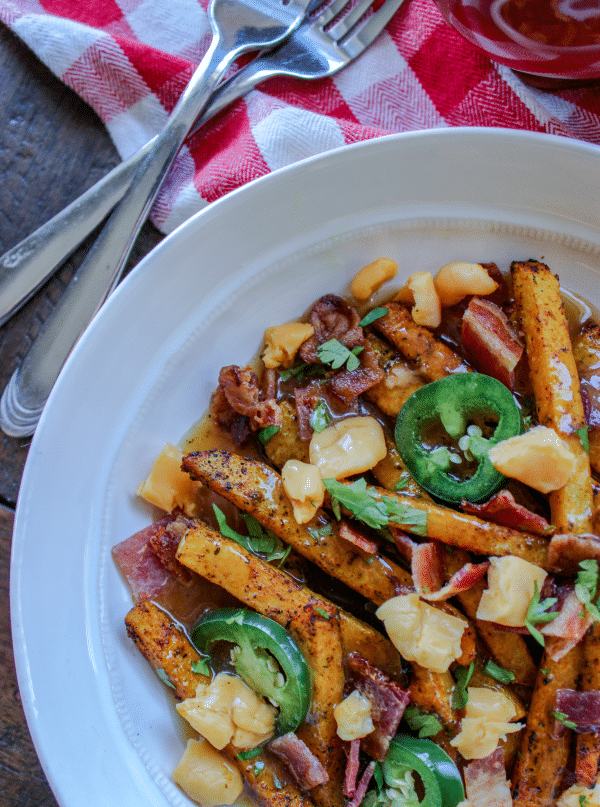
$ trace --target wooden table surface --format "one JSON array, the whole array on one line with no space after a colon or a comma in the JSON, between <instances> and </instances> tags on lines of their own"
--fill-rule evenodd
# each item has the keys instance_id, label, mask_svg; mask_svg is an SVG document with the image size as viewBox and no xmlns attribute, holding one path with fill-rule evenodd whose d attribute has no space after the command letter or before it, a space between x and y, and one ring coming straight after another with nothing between
<instances>
[{"instance_id":1,"label":"wooden table surface","mask_svg":"<svg viewBox=\"0 0 600 807\"><path fill-rule=\"evenodd\" d=\"M90 109L47 70L9 30L0 26L0 242L0 254L13 246L74 199L118 163L119 158L102 124ZM13 517L30 440L5 437L0 431L0 667L2 674L0 693L0 805L24 807L55 807L56 802L35 753L20 702L11 645L9 606L9 566ZM4 387L37 331L85 254L85 243L62 269L0 331L0 390ZM130 261L132 266L162 239L160 233L147 223L140 235Z\"/></svg>"}]
</instances>

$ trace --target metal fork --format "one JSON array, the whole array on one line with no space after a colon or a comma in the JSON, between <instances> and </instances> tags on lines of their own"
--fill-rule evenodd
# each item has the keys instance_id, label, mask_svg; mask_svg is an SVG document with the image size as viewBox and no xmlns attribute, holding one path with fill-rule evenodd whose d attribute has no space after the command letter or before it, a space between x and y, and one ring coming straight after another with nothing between
<instances>
[{"instance_id":1,"label":"metal fork","mask_svg":"<svg viewBox=\"0 0 600 807\"><path fill-rule=\"evenodd\" d=\"M309 79L321 78L336 73L363 52L376 38L405 0L388 0L368 18L364 19L374 0L361 0L352 8L350 0L333 0L312 19L305 19L289 38L271 52L262 54L243 68L217 90L210 105L196 122L197 127L265 79L278 75ZM152 145L152 140L138 154L115 169L61 213L0 259L0 266L14 273L16 267L27 265L30 270L29 285L10 283L0 276L0 306L13 292L13 307L0 324L16 309L97 225L124 194L139 165L144 163ZM54 382L74 343L110 291L105 289L101 301L86 306L87 320L80 319L72 328L62 301L68 294L70 286L57 306L65 313L50 315L52 330L68 330L69 334L48 358L50 347L56 344L56 338L46 337L46 326L11 379L0 401L0 427L11 436L32 435ZM39 244L45 245L46 263L42 277L42 262L34 259Z\"/></svg>"}]
</instances>

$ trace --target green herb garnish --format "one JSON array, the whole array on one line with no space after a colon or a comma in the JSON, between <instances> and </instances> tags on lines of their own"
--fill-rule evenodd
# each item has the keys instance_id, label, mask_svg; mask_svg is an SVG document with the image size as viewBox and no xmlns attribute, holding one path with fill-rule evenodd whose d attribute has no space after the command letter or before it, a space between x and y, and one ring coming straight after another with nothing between
<instances>
[{"instance_id":1,"label":"green herb garnish","mask_svg":"<svg viewBox=\"0 0 600 807\"><path fill-rule=\"evenodd\" d=\"M575 593L578 599L595 621L600 621L600 611L597 606L593 601L595 599L598 587L599 575L599 569L597 560L588 559L580 561L579 565L580 567L575 585Z\"/></svg>"},{"instance_id":2,"label":"green herb garnish","mask_svg":"<svg viewBox=\"0 0 600 807\"><path fill-rule=\"evenodd\" d=\"M455 681L455 685L452 697L452 707L461 710L465 708L468 702L468 696L467 687L473 674L475 664L473 661L468 668L462 667L457 668L454 675Z\"/></svg>"},{"instance_id":3,"label":"green herb garnish","mask_svg":"<svg viewBox=\"0 0 600 807\"><path fill-rule=\"evenodd\" d=\"M589 454L590 449L589 444L588 427L586 426L576 431L580 439L582 444L586 452Z\"/></svg>"},{"instance_id":4,"label":"green herb garnish","mask_svg":"<svg viewBox=\"0 0 600 807\"><path fill-rule=\"evenodd\" d=\"M245 751L239 752L237 755L238 759L245 761L254 758L262 753L263 749L259 747Z\"/></svg>"},{"instance_id":5,"label":"green herb garnish","mask_svg":"<svg viewBox=\"0 0 600 807\"><path fill-rule=\"evenodd\" d=\"M361 365L357 355L363 350L363 346L358 346L350 350L336 339L331 339L317 347L317 352L320 360L334 369L338 369L345 365L348 371L356 370Z\"/></svg>"},{"instance_id":6,"label":"green herb garnish","mask_svg":"<svg viewBox=\"0 0 600 807\"><path fill-rule=\"evenodd\" d=\"M321 617L327 620L329 620L329 614L324 609L317 607L316 606L315 610Z\"/></svg>"},{"instance_id":7,"label":"green herb garnish","mask_svg":"<svg viewBox=\"0 0 600 807\"><path fill-rule=\"evenodd\" d=\"M361 327L365 327L371 324L375 321L387 315L388 309L384 307L376 307L366 314L359 324Z\"/></svg>"},{"instance_id":8,"label":"green herb garnish","mask_svg":"<svg viewBox=\"0 0 600 807\"><path fill-rule=\"evenodd\" d=\"M327 536L332 534L333 529L331 523L327 523L321 527L315 528L308 527L308 531L311 536L316 539Z\"/></svg>"},{"instance_id":9,"label":"green herb garnish","mask_svg":"<svg viewBox=\"0 0 600 807\"><path fill-rule=\"evenodd\" d=\"M156 672L158 676L165 684L175 690L175 685L171 682L163 668L156 668Z\"/></svg>"},{"instance_id":10,"label":"green herb garnish","mask_svg":"<svg viewBox=\"0 0 600 807\"><path fill-rule=\"evenodd\" d=\"M442 726L439 720L433 715L422 712L416 705L410 705L406 707L403 715L411 730L418 732L418 737L421 739L437 735L442 730Z\"/></svg>"},{"instance_id":11,"label":"green herb garnish","mask_svg":"<svg viewBox=\"0 0 600 807\"><path fill-rule=\"evenodd\" d=\"M556 597L547 598L540 602L540 593L537 581L534 581L534 593L529 605L525 621L525 625L531 634L543 648L545 645L544 637L535 625L550 622L557 616L557 612L548 612L548 609L554 605L557 601Z\"/></svg>"},{"instance_id":12,"label":"green herb garnish","mask_svg":"<svg viewBox=\"0 0 600 807\"><path fill-rule=\"evenodd\" d=\"M276 433L280 431L280 427L275 425L271 425L259 431L257 435L259 440L262 445L267 445L266 444Z\"/></svg>"},{"instance_id":13,"label":"green herb garnish","mask_svg":"<svg viewBox=\"0 0 600 807\"><path fill-rule=\"evenodd\" d=\"M491 660L488 660L484 668L484 673L493 678L501 683L506 684L512 683L515 679L515 674L501 667Z\"/></svg>"},{"instance_id":14,"label":"green herb garnish","mask_svg":"<svg viewBox=\"0 0 600 807\"><path fill-rule=\"evenodd\" d=\"M577 724L569 719L565 713L557 711L552 711L552 714L558 722L559 722L567 728L573 730L577 728Z\"/></svg>"},{"instance_id":15,"label":"green herb garnish","mask_svg":"<svg viewBox=\"0 0 600 807\"><path fill-rule=\"evenodd\" d=\"M315 433L320 433L330 424L332 417L324 400L320 398L309 418L309 422Z\"/></svg>"},{"instance_id":16,"label":"green herb garnish","mask_svg":"<svg viewBox=\"0 0 600 807\"><path fill-rule=\"evenodd\" d=\"M220 532L225 537L234 541L253 554L264 556L265 561L281 560L282 564L292 548L285 544L271 532L263 528L257 520L248 514L241 514L248 531L248 536L241 535L228 526L225 516L218 506L213 503L213 508Z\"/></svg>"},{"instance_id":17,"label":"green herb garnish","mask_svg":"<svg viewBox=\"0 0 600 807\"><path fill-rule=\"evenodd\" d=\"M197 661L191 663L191 668L194 673L209 676L211 672L208 662L209 658L201 658Z\"/></svg>"}]
</instances>

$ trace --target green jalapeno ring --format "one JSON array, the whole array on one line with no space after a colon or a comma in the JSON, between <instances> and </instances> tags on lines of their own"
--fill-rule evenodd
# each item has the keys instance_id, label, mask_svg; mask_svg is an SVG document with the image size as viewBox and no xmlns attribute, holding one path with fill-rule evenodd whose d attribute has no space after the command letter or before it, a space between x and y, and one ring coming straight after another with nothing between
<instances>
[{"instance_id":1,"label":"green jalapeno ring","mask_svg":"<svg viewBox=\"0 0 600 807\"><path fill-rule=\"evenodd\" d=\"M455 505L464 499L471 502L483 501L500 489L505 482L505 477L495 469L488 457L488 450L492 445L524 432L524 424L520 409L513 395L504 384L489 376L476 373L460 373L429 383L411 395L400 411L396 422L395 433L396 446L408 470L416 481L436 498ZM478 462L476 470L470 478L461 480L449 475L451 454L445 447L429 452L423 444L423 436L427 429L441 423L448 435L455 440L464 436L471 421L493 417L497 422L493 435L487 439L477 435L467 439L473 456Z\"/></svg>"},{"instance_id":2,"label":"green jalapeno ring","mask_svg":"<svg viewBox=\"0 0 600 807\"><path fill-rule=\"evenodd\" d=\"M275 621L249 610L227 608L212 611L200 618L193 628L191 634L192 642L201 653L209 653L215 642L224 641L233 643L237 649L234 653L233 662L237 673L251 689L270 700L280 708L276 723L276 734L282 735L295 730L304 719L310 705L312 686L308 664L294 639ZM284 679L282 684L279 679L281 673ZM278 664L273 665L273 657Z\"/></svg>"},{"instance_id":3,"label":"green jalapeno ring","mask_svg":"<svg viewBox=\"0 0 600 807\"><path fill-rule=\"evenodd\" d=\"M421 807L455 807L466 798L460 772L448 754L431 740L414 738L408 735L397 735L392 741L382 767L383 776L386 784L392 788L404 776L406 771L417 774L421 781L423 797L419 803Z\"/></svg>"}]
</instances>

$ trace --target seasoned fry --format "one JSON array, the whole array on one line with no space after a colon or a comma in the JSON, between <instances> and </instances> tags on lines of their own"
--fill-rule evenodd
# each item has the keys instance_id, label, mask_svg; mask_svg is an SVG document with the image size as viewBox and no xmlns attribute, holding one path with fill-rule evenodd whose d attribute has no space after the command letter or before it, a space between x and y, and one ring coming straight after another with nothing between
<instances>
[{"instance_id":1,"label":"seasoned fry","mask_svg":"<svg viewBox=\"0 0 600 807\"><path fill-rule=\"evenodd\" d=\"M460 717L456 710L452 708L452 696L454 689L454 681L450 672L437 673L415 664L413 668L413 675L409 687L411 701L426 713L435 713L444 726L447 734L451 737L455 736L460 729Z\"/></svg>"},{"instance_id":2,"label":"seasoned fry","mask_svg":"<svg viewBox=\"0 0 600 807\"><path fill-rule=\"evenodd\" d=\"M582 660L582 645L577 645L558 662L553 661L549 655L544 654L536 683L525 729L521 733L521 740L513 772L513 798L515 807L554 807L568 758L571 732L566 729L560 738L554 739L553 734L556 722L552 712L555 708L556 691L561 688L575 688Z\"/></svg>"},{"instance_id":3,"label":"seasoned fry","mask_svg":"<svg viewBox=\"0 0 600 807\"><path fill-rule=\"evenodd\" d=\"M600 759L600 735L596 733L578 734L576 755L575 774L578 782L590 788L595 787ZM588 631L583 642L583 659L580 684L581 690L600 690L600 623L594 622Z\"/></svg>"},{"instance_id":4,"label":"seasoned fry","mask_svg":"<svg viewBox=\"0 0 600 807\"><path fill-rule=\"evenodd\" d=\"M565 440L577 461L577 468L566 485L550 495L552 522L559 532L583 533L591 531L591 519L593 508L589 458L576 431L586 427L578 376L558 280L545 265L536 261L514 262L511 266L514 294L524 335L530 375L540 424L552 428Z\"/></svg>"},{"instance_id":5,"label":"seasoned fry","mask_svg":"<svg viewBox=\"0 0 600 807\"><path fill-rule=\"evenodd\" d=\"M431 497L412 477L408 472L390 434L384 431L387 450L386 456L372 469L373 475L382 487L389 491L395 492L400 484L403 494L418 497L426 501L431 501Z\"/></svg>"},{"instance_id":6,"label":"seasoned fry","mask_svg":"<svg viewBox=\"0 0 600 807\"><path fill-rule=\"evenodd\" d=\"M183 458L183 466L193 477L202 481L242 510L251 514L265 527L332 576L341 581L377 605L381 604L403 590L412 588L412 579L406 571L392 561L377 555L365 558L355 551L354 547L339 536L338 522L322 514L319 526L331 525L330 535L316 534L307 527L296 522L290 504L283 490L280 476L266 465L225 452L194 452ZM461 641L462 653L459 663L468 665L475 655L474 629L469 625L465 630ZM447 603L439 603L436 607L458 616L457 610Z\"/></svg>"},{"instance_id":7,"label":"seasoned fry","mask_svg":"<svg viewBox=\"0 0 600 807\"><path fill-rule=\"evenodd\" d=\"M210 679L206 676L192 671L191 664L198 661L200 656L184 634L167 616L164 612L151 602L144 602L131 609L125 619L127 632L143 655L156 670L163 670L174 689L176 697L183 699L194 696L198 683L207 683ZM266 751L244 762L229 748L225 752L233 760L254 793L264 807L312 807L313 803L309 797L300 792L276 759Z\"/></svg>"},{"instance_id":8,"label":"seasoned fry","mask_svg":"<svg viewBox=\"0 0 600 807\"><path fill-rule=\"evenodd\" d=\"M187 531L179 547L178 559L203 577L216 583L249 607L285 626L293 619L297 619L308 607L323 600L286 573L267 563L201 522ZM395 680L402 680L403 672L398 653L386 637L340 608L340 627L342 646L345 655L355 651Z\"/></svg>"},{"instance_id":9,"label":"seasoned fry","mask_svg":"<svg viewBox=\"0 0 600 807\"><path fill-rule=\"evenodd\" d=\"M296 410L292 403L284 400L280 405L282 416L282 423L280 429L266 442L265 449L266 455L276 468L282 469L287 460L297 460L308 463L308 442L300 439L298 429Z\"/></svg>"},{"instance_id":10,"label":"seasoned fry","mask_svg":"<svg viewBox=\"0 0 600 807\"><path fill-rule=\"evenodd\" d=\"M573 340L573 353L576 365L580 378L585 376L594 385L600 371L600 325L592 321L588 321ZM588 429L589 451L590 465L595 472L600 474L600 425L590 425Z\"/></svg>"},{"instance_id":11,"label":"seasoned fry","mask_svg":"<svg viewBox=\"0 0 600 807\"><path fill-rule=\"evenodd\" d=\"M422 375L430 381L438 380L451 373L469 371L463 359L434 337L430 330L415 324L408 308L398 303L391 302L385 305L388 311L386 316L375 321L373 325L384 337L396 347L405 358L412 362Z\"/></svg>"}]
</instances>

